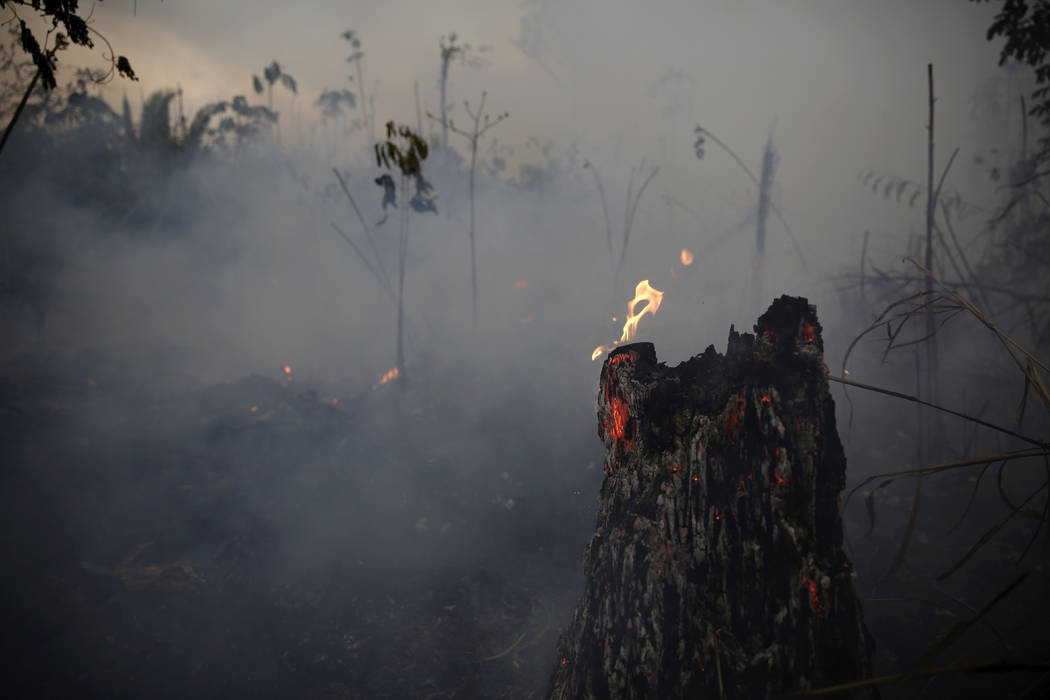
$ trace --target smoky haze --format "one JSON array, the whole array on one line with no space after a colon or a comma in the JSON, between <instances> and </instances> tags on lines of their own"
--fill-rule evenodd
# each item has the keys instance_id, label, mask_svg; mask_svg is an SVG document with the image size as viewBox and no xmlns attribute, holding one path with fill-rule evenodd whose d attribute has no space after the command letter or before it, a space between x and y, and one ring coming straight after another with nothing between
<instances>
[{"instance_id":1,"label":"smoky haze","mask_svg":"<svg viewBox=\"0 0 1050 700\"><path fill-rule=\"evenodd\" d=\"M927 63L935 69L937 172L960 150L944 189L959 201L957 224L981 275L992 265L982 227L1004 200L989 172L1017 157L1019 95L1032 91L1031 71L1011 64L997 69L999 44L984 41L995 7L961 2L412 3L110 2L93 6L93 24L132 64L141 81L76 85L75 67L103 65L99 48L60 53L59 89L47 99L37 91L1 154L3 378L7 651L21 663L8 682L28 695L354 697L535 697L544 694L557 638L582 587L582 554L593 529L603 456L595 425L596 347L618 340L636 283L645 278L665 294L659 311L640 320L638 339L655 343L660 360L675 364L713 345L722 352L731 325L747 331L776 295L800 295L818 307L830 370L839 375L849 343L893 300L917 288L856 287L860 256L889 275L914 273L901 257L921 258L924 201L872 189L870 172L922 184L926 177ZM374 148L388 120L418 129L431 146L423 167L437 211L408 211L404 274L405 362L395 380L398 306L376 275L379 262L333 168L342 175L371 232L384 271L396 279L402 214L384 205ZM835 389L851 487L873 474L947 459L952 448L919 448L912 404ZM945 332L942 398L996 423L1014 425L1022 382L988 330L965 318ZM912 487L898 484L875 495L879 528L871 537L860 494L845 515L863 596L898 595L886 573L908 521ZM470 147L459 133L440 142L441 43L454 32L462 50L448 66L447 110L456 128L468 130L482 96L494 126L479 140L473 195L478 297L472 312ZM937 641L910 641L920 613L872 609L881 673L897 672ZM880 363L884 345L871 339L853 349L850 377L917 394L912 355ZM243 114L194 145L187 135L200 109L239 95L280 115L253 135ZM763 258L756 257L760 190L735 159L759 177L767 143L775 153ZM979 497L974 521L948 538L951 554L963 554L1000 512L995 497ZM965 490L925 500L920 535L959 515L969 497ZM31 76L14 48L2 78L5 125ZM953 590L978 608L1007 582L973 568ZM949 422L942 442L992 452L1013 447ZM321 113L321 92L346 89L356 97L337 115ZM251 83L274 60L295 82L279 82L257 94ZM1045 348L1046 339L1012 316L1022 345ZM1023 431L1046 435L1045 412L1029 411ZM1023 497L1040 482L1025 472L1006 488ZM1045 298L1045 278L1029 276L1029 294ZM1018 527L1008 546L1022 548L1031 530ZM354 28L358 49L339 35Z\"/></svg>"}]
</instances>

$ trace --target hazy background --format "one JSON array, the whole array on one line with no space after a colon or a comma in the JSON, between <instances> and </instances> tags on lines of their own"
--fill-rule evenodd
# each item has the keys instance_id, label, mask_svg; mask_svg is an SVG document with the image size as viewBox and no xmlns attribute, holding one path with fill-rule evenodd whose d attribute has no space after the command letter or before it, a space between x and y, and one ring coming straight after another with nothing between
<instances>
[{"instance_id":1,"label":"hazy background","mask_svg":"<svg viewBox=\"0 0 1050 700\"><path fill-rule=\"evenodd\" d=\"M662 309L641 321L639 339L653 341L662 361L679 362L713 345L722 351L731 323L747 331L775 295L809 297L823 321L827 364L838 374L847 345L902 290L846 290L868 231L867 263L903 274L902 255L918 256L925 211L873 192L860 178L866 171L926 182L927 63L935 65L937 174L959 148L944 189L964 202L955 224L973 260L982 260L992 242L985 224L1005 199L990 169L1005 169L1021 150L1019 97L1032 91L1030 70L997 65L1000 45L984 39L998 5L954 1L676 2L175 2L110 0L81 8L140 77L81 89L110 102L112 118L47 122L45 109L25 115L0 157L5 293L0 299L8 437L9 554L27 572L11 587L22 595L40 579L66 581L41 595L40 609L107 609L107 593L83 593L81 561L113 563L148 539L161 559L192 561L209 581L221 580L228 556L209 549L265 529L259 591L325 589L365 579L396 599L415 600L447 576L455 593L433 601L465 609L464 658L486 657L511 645L519 628L535 633L534 657L505 667L464 662L441 692L522 697L544 685L556 632L581 588L580 559L591 530L603 456L593 416L598 371L590 351L619 337L626 304L641 278L665 292ZM372 147L388 120L417 127L415 84L432 153L423 170L435 188L437 213L411 213L405 292L407 387L374 386L394 364L396 308L331 223L365 247L362 229L331 170L339 168L373 230L387 269L396 267L398 212L383 209ZM943 342L945 402L1013 425L1022 384L991 339L968 320ZM852 486L868 475L916 464L913 408L852 391L853 409L835 389ZM266 106L251 84L274 59L297 82L297 92L273 86L274 132L228 149L190 150L180 138L179 117L237 95ZM448 115L468 127L463 100L509 117L481 138L475 195L479 291L478 322L471 318L467 141L452 133L447 151L429 113L439 113L440 40L454 32L470 49L449 67ZM780 156L771 195L797 237L801 258L777 218L769 218L762 300L751 299L757 189L730 156L707 137L702 160L693 152L697 124L730 146L757 176L767 140ZM910 489L879 497L880 536L855 544L862 593L878 589L908 515ZM905 623L949 625L956 617L870 610L885 673L928 648ZM352 126L362 106L324 122L316 100L325 88L361 92L343 30L360 36L364 89L374 100L375 134ZM174 678L225 665L231 640L259 610L229 608L220 583L202 605L228 621L191 668L162 666ZM855 351L851 377L915 393L912 356L880 366L881 344L870 341ZM630 185L636 190L653 165L660 168L639 203L622 277L615 281L593 169L601 175L618 258ZM922 526L940 534L967 502L964 495L925 496ZM60 53L59 84L73 83L77 66L104 67L105 44ZM955 593L978 605L1003 588L1002 575L966 574ZM179 90L153 142L142 125L145 105L162 90ZM38 644L93 646L91 620L82 619ZM924 529L919 542L960 555L983 532L981 520L937 546ZM1006 305L994 310L1024 344L1046 347ZM324 619L370 619L343 599L330 591ZM5 71L4 123L29 75ZM253 656L230 663L254 670L271 657L263 634ZM947 451L983 445L953 423ZM844 517L859 539L868 521L856 502ZM34 627L38 609L13 602L21 630ZM247 670L236 689L267 687ZM505 593L533 602L507 613ZM683 247L697 254L690 267L679 261ZM1045 278L1030 278L1031 288L1045 296ZM1026 429L1046 429L1032 411ZM993 518L997 500L978 502ZM125 99L132 128L120 120Z\"/></svg>"},{"instance_id":2,"label":"hazy background","mask_svg":"<svg viewBox=\"0 0 1050 700\"><path fill-rule=\"evenodd\" d=\"M863 168L923 182L926 156L926 63L935 64L939 164L956 145L962 150L948 185L970 201L988 193L988 177L972 161L980 153L1009 147L1010 96L1028 89L1027 73L996 71L997 48L983 39L994 8L974 3L746 2L661 4L658 11L633 3L386 3L348 8L340 4L138 2L110 2L93 6L94 22L120 52L130 57L141 82L114 80L103 91L115 104L126 94L133 113L152 91L179 88L187 120L203 105L243 93L256 105L267 101L251 92L251 79L274 59L299 83L297 96L276 85L273 98L286 155L313 159L297 168L316 188L335 184L323 167L366 156L371 139L360 130L335 144L321 124L315 98L325 88L350 88L349 46L338 34L353 27L362 39L365 90L375 101L376 122L417 123L412 84L418 81L422 110L438 114L439 38L455 31L477 65L452 64L449 83L449 116L464 126L463 99L474 103L488 90L487 112L512 114L480 146L502 157L511 180L523 164L565 163L568 177L557 184L566 205L558 210L478 194L479 244L494 264L514 264L497 252L500 240L572 242L579 247L579 265L602 256L604 232L600 201L583 160L594 162L604 181L614 231L621 236L627 175L644 157L661 168L638 210L626 276L665 286L680 247L696 250L754 214L756 189L731 159L708 139L702 162L693 155L693 128L699 123L733 148L757 175L766 139L772 139L779 156L774 199L795 231L808 263L806 274L779 224L770 223L767 290L809 296L829 315L817 283L859 258L863 230L870 230L872 254L897 256L908 231L922 230L921 211L888 205L858 183ZM258 292L261 275L207 280L243 298L235 331L228 314L210 332L253 335L253 349L239 348L235 366L274 367L305 360L293 356L294 335L344 332L361 305L335 301L360 270L322 219L356 223L338 196L323 214L312 201L293 213L284 199L301 195L274 181L275 190L236 212L258 220L222 230L257 242L246 252L265 264L283 255L269 281L295 288ZM683 304L677 289L666 296L663 316L671 328L689 331L690 344L665 348L662 355L681 360L724 334L725 319L747 326L758 309L704 294L705 309ZM689 292L705 286L731 298L748 289L746 262L752 224L695 266ZM618 314L624 303L581 267L542 281L571 287L574 300L591 299L603 307L578 308L578 319ZM464 224L465 177L438 185L442 229ZM441 325L461 317L458 301L444 300L440 320L411 292L413 311ZM450 230L442 244L420 231L421 246L434 243L443 256L466 253ZM363 189L375 169L366 160L355 160L346 174ZM85 49L69 50L61 64L100 64ZM185 174L206 191L209 177L228 187L222 173ZM556 311L536 298L525 314L540 319ZM163 284L144 265L125 260L153 285ZM326 321L295 327L322 305ZM122 293L105 304L133 303L135 295ZM126 291L124 275L107 275L109 282ZM99 328L123 316L110 307ZM466 274L450 263L442 278ZM452 135L452 146L466 154L465 141ZM252 191L241 173L239 198ZM436 133L436 124L424 116L424 132ZM720 279L726 275L741 282L735 290ZM214 189L214 197L229 201L231 194ZM183 302L172 313L187 315ZM151 255L181 255L168 249ZM687 205L696 216L665 198Z\"/></svg>"}]
</instances>

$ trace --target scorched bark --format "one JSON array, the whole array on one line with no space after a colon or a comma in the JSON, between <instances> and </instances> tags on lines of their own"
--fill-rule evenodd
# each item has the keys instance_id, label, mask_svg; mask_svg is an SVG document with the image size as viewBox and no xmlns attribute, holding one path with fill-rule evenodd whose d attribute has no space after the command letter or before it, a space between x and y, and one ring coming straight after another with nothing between
<instances>
[{"instance_id":1,"label":"scorched bark","mask_svg":"<svg viewBox=\"0 0 1050 700\"><path fill-rule=\"evenodd\" d=\"M595 532L585 552L586 585L571 622L559 640L551 698L766 698L797 690L857 680L869 676L871 645L855 590L855 574L843 551L838 497L845 484L845 457L837 434L816 310L802 298L780 297L759 320L754 335L731 331L725 357L711 348L674 368L658 363L652 343L639 343L615 349L602 366L598 405L598 430L607 450ZM867 688L854 697L874 697Z\"/></svg>"}]
</instances>

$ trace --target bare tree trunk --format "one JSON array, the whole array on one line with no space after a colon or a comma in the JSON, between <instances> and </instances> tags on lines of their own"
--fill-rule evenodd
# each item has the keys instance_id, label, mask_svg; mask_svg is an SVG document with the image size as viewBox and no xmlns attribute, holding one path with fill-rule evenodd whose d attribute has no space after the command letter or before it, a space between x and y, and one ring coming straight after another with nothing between
<instances>
[{"instance_id":1,"label":"bare tree trunk","mask_svg":"<svg viewBox=\"0 0 1050 700\"><path fill-rule=\"evenodd\" d=\"M442 147L448 149L448 128L447 113L446 92L449 69L449 64L452 57L447 57L443 54L442 64L439 83L440 93L440 111L442 130Z\"/></svg>"},{"instance_id":2,"label":"bare tree trunk","mask_svg":"<svg viewBox=\"0 0 1050 700\"><path fill-rule=\"evenodd\" d=\"M934 190L934 112L935 102L932 64L928 64L929 121L928 128L928 173L927 188L925 268L932 274L926 277L925 290L927 304L931 301L934 293L933 278L936 274L933 264L933 235L936 200L940 189ZM938 344L936 330L936 320L933 313L927 313L925 333L928 339L926 343L926 399L934 403L938 403ZM939 455L933 453L931 449L939 443L939 421L936 416L924 416L924 429L921 433L925 443L923 464L938 459Z\"/></svg>"},{"instance_id":3,"label":"bare tree trunk","mask_svg":"<svg viewBox=\"0 0 1050 700\"><path fill-rule=\"evenodd\" d=\"M855 575L844 553L838 496L845 483L845 457L838 437L815 309L802 298L780 297L758 321L755 336L731 332L725 357L712 348L672 369L658 362L652 344L638 343L615 349L602 367L598 411L599 433L606 447L605 478L600 492L596 529L584 557L586 584L570 625L559 638L551 698L772 698L793 691L870 677L870 642L854 587ZM873 690L864 687L851 697L878 697Z\"/></svg>"},{"instance_id":4,"label":"bare tree trunk","mask_svg":"<svg viewBox=\"0 0 1050 700\"><path fill-rule=\"evenodd\" d=\"M398 268L398 307L396 353L396 364L399 374L399 385L403 388L406 384L405 360L403 343L404 311L404 286L406 266L408 229L408 213L407 178L402 174L401 181L400 234L399 241Z\"/></svg>"},{"instance_id":5,"label":"bare tree trunk","mask_svg":"<svg viewBox=\"0 0 1050 700\"><path fill-rule=\"evenodd\" d=\"M476 329L477 321L477 274L475 232L475 205L474 201L476 157L478 137L477 120L475 120L474 136L471 140L471 159L469 177L469 230L472 283L473 325Z\"/></svg>"}]
</instances>

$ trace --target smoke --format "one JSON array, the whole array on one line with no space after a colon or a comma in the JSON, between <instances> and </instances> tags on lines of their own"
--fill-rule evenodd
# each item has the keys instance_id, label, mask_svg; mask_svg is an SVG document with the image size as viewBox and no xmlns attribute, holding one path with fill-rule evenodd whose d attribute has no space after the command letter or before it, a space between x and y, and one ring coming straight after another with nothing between
<instances>
[{"instance_id":1,"label":"smoke","mask_svg":"<svg viewBox=\"0 0 1050 700\"><path fill-rule=\"evenodd\" d=\"M3 641L33 671L46 666L33 648L75 657L43 693L58 695L77 684L171 695L247 688L280 696L352 678L372 694L418 696L425 681L435 693L498 696L542 692L557 634L581 586L581 555L591 533L603 453L595 434L596 346L618 338L635 283L645 278L665 294L661 309L640 323L638 339L655 341L660 359L673 364L726 341L730 326L747 331L774 295L804 295L819 308L830 369L836 374L848 344L892 298L841 291L840 272L856 269L864 229L872 230L868 264L893 272L922 216L867 190L856 174L866 167L923 180L924 62L935 59L941 82L939 157L966 134L972 74L992 74L995 61L974 8L891 10L680 4L661 17L621 3L583 4L577 12L539 1L511 9L443 7L422 22L419 8L403 2L365 7L359 21L378 118L416 126L411 82L420 81L424 109L436 113L438 35L458 28L465 39L494 45L485 67L452 66L450 114L459 126L484 88L495 113L511 112L480 146L475 193L479 302L472 321L467 151L434 149L422 168L434 187L436 212L409 212L405 284L406 360L402 378L377 384L395 364L397 306L332 222L371 256L364 230L331 170L337 166L366 219L387 273L397 270L399 213L384 206L371 141L361 129L343 134L337 151L310 104L324 87L344 86L343 45L304 38L304 27L337 26L333 6L268 16L273 5L209 4L208 27L234 26L215 17L230 11L246 22L218 37L201 29L191 4L140 4L138 20L100 6L98 22L131 58L149 92L183 80L187 119L201 105L248 91L250 76L274 57L299 80L300 95L274 94L281 131L228 149L191 150L180 139L176 112L158 144L104 120L54 128L43 111L19 125L0 158L0 199L4 214L4 368L5 558L18 573L7 610L16 623ZM916 435L910 411L852 390L835 394L851 483L910 459ZM762 300L751 299L757 190L728 154L711 146L699 161L692 146L697 122L725 141L756 172L767 139L781 156L770 198L798 234L804 264L778 220L768 222ZM855 502L846 516L865 586L884 572L908 515L910 489L878 501L880 537L863 543L867 515ZM911 364L880 365L881 344L865 341L848 369L902 391L915 392ZM143 567L186 563L204 580L184 595L131 590ZM630 191L638 192L642 158L661 167L638 205L621 279L615 277ZM970 325L944 341L962 369L994 357ZM924 496L925 533L960 501ZM421 676L391 691L393 658L413 658ZM980 200L989 186L959 162L962 197ZM584 160L602 175L614 251L610 260L601 198ZM980 411L992 376L975 383L962 410ZM965 39L960 50L928 41L932 28ZM996 393L985 414L1007 416L1017 403ZM964 428L950 427L952 444L978 445ZM975 602L999 581L964 584Z\"/></svg>"}]
</instances>

